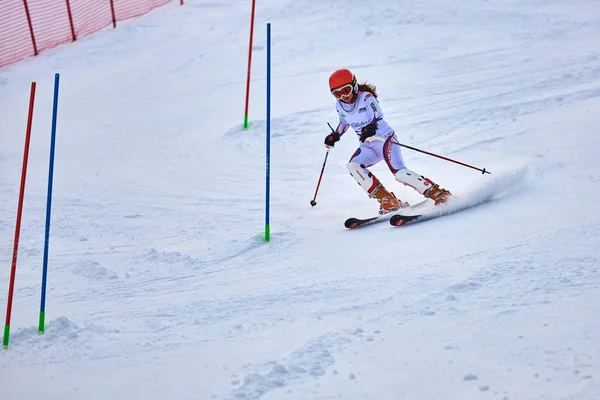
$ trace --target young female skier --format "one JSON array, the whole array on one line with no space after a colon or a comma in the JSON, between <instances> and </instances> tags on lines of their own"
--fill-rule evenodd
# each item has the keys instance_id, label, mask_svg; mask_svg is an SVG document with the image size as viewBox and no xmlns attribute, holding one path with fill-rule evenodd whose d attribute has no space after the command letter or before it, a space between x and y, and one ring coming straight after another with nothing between
<instances>
[{"instance_id":1,"label":"young female skier","mask_svg":"<svg viewBox=\"0 0 600 400\"><path fill-rule=\"evenodd\" d=\"M348 69L341 69L332 73L329 79L329 85L332 95L337 99L336 106L340 121L336 129L325 138L325 144L328 148L332 147L351 126L359 138L360 144L347 165L348 170L352 176L371 198L375 198L380 204L380 213L382 214L397 210L405 205L392 193L388 192L380 182L367 168L379 162L384 160L397 181L411 187L425 197L433 200L437 206L444 203L452 196L449 191L441 188L431 180L405 167L400 147L393 143L399 141L394 131L383 118L383 113L378 101L375 86L366 83L358 84L355 75Z\"/></svg>"}]
</instances>

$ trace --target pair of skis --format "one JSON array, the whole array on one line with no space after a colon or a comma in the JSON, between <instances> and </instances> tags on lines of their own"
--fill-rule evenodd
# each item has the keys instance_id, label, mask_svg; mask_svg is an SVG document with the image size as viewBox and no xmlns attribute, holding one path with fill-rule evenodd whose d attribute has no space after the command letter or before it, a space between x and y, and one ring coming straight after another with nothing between
<instances>
[{"instance_id":1,"label":"pair of skis","mask_svg":"<svg viewBox=\"0 0 600 400\"><path fill-rule=\"evenodd\" d=\"M397 211L367 218L350 218L345 221L345 227L349 229L353 229L387 221L394 226L401 226L407 223L416 222L423 217L424 214L431 209L433 205L426 200L412 206L404 207Z\"/></svg>"},{"instance_id":2,"label":"pair of skis","mask_svg":"<svg viewBox=\"0 0 600 400\"><path fill-rule=\"evenodd\" d=\"M385 221L389 221L390 224L397 227L405 225L429 220L463 211L475 207L493 200L498 193L493 191L489 192L485 192L458 197L454 197L447 203L436 208L431 200L426 200L413 206L404 207L396 211L374 217L362 219L358 218L350 218L345 221L345 227L349 229L354 229Z\"/></svg>"}]
</instances>

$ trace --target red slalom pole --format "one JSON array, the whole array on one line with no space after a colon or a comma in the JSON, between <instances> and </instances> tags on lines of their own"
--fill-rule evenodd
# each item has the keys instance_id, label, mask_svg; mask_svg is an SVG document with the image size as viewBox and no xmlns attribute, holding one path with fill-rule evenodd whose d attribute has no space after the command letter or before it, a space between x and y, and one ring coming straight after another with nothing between
<instances>
[{"instance_id":1,"label":"red slalom pole","mask_svg":"<svg viewBox=\"0 0 600 400\"><path fill-rule=\"evenodd\" d=\"M4 331L3 346L6 350L8 348L10 329L10 324L14 286L17 262L18 248L24 196L29 149L32 123L35 96L36 82L32 82L31 87L29 109L24 152L18 206L14 242L10 279L7 306L6 319Z\"/></svg>"},{"instance_id":2,"label":"red slalom pole","mask_svg":"<svg viewBox=\"0 0 600 400\"><path fill-rule=\"evenodd\" d=\"M249 106L249 96L251 73L252 47L253 41L254 18L255 16L255 0L252 0L251 14L250 33L249 41L248 64L247 77L246 92L245 105L244 118L244 122L243 126L246 130L249 126L248 120Z\"/></svg>"}]
</instances>

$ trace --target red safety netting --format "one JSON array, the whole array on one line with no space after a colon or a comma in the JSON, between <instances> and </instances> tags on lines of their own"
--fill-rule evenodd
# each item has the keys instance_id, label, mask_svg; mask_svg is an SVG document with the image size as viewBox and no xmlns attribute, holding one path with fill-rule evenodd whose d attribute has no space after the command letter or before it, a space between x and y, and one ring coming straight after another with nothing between
<instances>
[{"instance_id":1,"label":"red safety netting","mask_svg":"<svg viewBox=\"0 0 600 400\"><path fill-rule=\"evenodd\" d=\"M164 5L172 0L61 0L0 0L0 67L16 62L29 56L36 55L40 52L66 42L74 41L77 37L90 34L110 25L116 26L116 22L142 15L157 7Z\"/></svg>"},{"instance_id":2,"label":"red safety netting","mask_svg":"<svg viewBox=\"0 0 600 400\"><path fill-rule=\"evenodd\" d=\"M0 3L0 67L17 61L29 55L34 55L34 50L29 30L27 18L24 6L22 1L17 1L11 0L9 1L4 1Z\"/></svg>"},{"instance_id":3,"label":"red safety netting","mask_svg":"<svg viewBox=\"0 0 600 400\"><path fill-rule=\"evenodd\" d=\"M130 18L136 17L142 15L159 6L163 5L167 3L172 0L136 0L138 1L130 0L114 0L115 12L119 20L124 20Z\"/></svg>"},{"instance_id":4,"label":"red safety netting","mask_svg":"<svg viewBox=\"0 0 600 400\"><path fill-rule=\"evenodd\" d=\"M27 2L31 19L36 45L38 52L42 50L51 48L61 44L72 40L67 9L65 1L47 0L29 0Z\"/></svg>"},{"instance_id":5,"label":"red safety netting","mask_svg":"<svg viewBox=\"0 0 600 400\"><path fill-rule=\"evenodd\" d=\"M73 20L75 33L77 37L87 35L95 32L103 28L112 24L112 15L109 1L85 0L70 0L70 4Z\"/></svg>"}]
</instances>

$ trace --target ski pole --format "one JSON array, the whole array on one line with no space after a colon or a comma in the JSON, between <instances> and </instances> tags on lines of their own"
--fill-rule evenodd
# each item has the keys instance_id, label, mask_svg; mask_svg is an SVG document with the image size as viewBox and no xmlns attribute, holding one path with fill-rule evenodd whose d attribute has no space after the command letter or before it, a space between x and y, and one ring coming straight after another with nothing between
<instances>
[{"instance_id":1,"label":"ski pole","mask_svg":"<svg viewBox=\"0 0 600 400\"><path fill-rule=\"evenodd\" d=\"M313 207L317 204L316 201L317 194L320 186L321 181L324 171L328 156L330 148L328 147L326 151L326 153L322 168L317 185L315 192L314 197L310 202L311 206L313 206ZM330 126L329 121L327 124L330 128L332 132L335 132L331 125Z\"/></svg>"},{"instance_id":2,"label":"ski pole","mask_svg":"<svg viewBox=\"0 0 600 400\"><path fill-rule=\"evenodd\" d=\"M439 155L416 148L400 143L396 141L390 141L394 144L403 147L426 154L432 156L448 161L482 172L482 174L492 174L484 168L483 169L476 167L472 166L468 164ZM385 141L388 139L380 138L375 139L381 141Z\"/></svg>"},{"instance_id":3,"label":"ski pole","mask_svg":"<svg viewBox=\"0 0 600 400\"><path fill-rule=\"evenodd\" d=\"M311 206L315 207L314 206L318 203L316 203L316 199L319 188L324 171L330 149L328 148L326 151L325 159L324 160L320 175L318 181L313 200L310 201Z\"/></svg>"}]
</instances>

